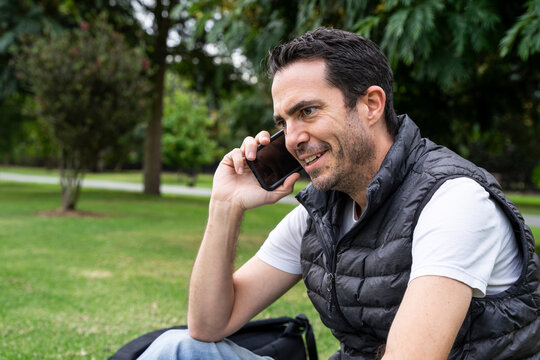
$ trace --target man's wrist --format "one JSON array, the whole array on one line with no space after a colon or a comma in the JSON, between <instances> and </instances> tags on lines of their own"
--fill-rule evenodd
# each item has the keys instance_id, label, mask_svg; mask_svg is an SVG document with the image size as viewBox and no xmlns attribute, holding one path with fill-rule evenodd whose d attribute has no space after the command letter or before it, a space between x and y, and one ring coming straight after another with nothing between
<instances>
[{"instance_id":1,"label":"man's wrist","mask_svg":"<svg viewBox=\"0 0 540 360\"><path fill-rule=\"evenodd\" d=\"M229 229L233 232L237 232L240 226L245 210L241 205L233 201L211 199L209 207L209 215L207 227L213 227L218 226L221 230L229 233L224 229Z\"/></svg>"},{"instance_id":2,"label":"man's wrist","mask_svg":"<svg viewBox=\"0 0 540 360\"><path fill-rule=\"evenodd\" d=\"M210 198L209 211L210 216L215 215L220 216L225 214L229 214L228 216L238 217L242 217L246 209L242 206L240 202L231 200L225 200Z\"/></svg>"}]
</instances>

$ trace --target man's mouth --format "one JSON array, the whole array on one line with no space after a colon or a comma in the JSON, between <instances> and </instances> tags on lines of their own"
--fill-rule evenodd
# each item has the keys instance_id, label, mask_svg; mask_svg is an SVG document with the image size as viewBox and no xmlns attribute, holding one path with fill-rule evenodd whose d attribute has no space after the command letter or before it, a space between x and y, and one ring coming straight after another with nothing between
<instances>
[{"instance_id":1,"label":"man's mouth","mask_svg":"<svg viewBox=\"0 0 540 360\"><path fill-rule=\"evenodd\" d=\"M323 155L324 155L325 152L317 154L308 157L302 160L303 161L305 166L309 166L310 165Z\"/></svg>"}]
</instances>

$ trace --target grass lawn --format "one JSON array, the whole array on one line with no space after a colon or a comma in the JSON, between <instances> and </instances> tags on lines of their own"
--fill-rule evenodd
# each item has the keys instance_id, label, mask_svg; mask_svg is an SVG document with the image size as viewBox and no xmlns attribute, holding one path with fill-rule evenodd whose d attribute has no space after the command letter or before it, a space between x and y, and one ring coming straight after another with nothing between
<instances>
[{"instance_id":1,"label":"grass lawn","mask_svg":"<svg viewBox=\"0 0 540 360\"><path fill-rule=\"evenodd\" d=\"M159 328L186 323L187 292L189 275L206 221L208 198L169 196L158 198L132 193L84 189L78 207L94 216L78 217L47 217L45 211L59 208L59 192L56 186L0 182L0 359L105 359L126 342L143 333ZM258 317L270 317L305 313L314 325L320 358L325 359L338 349L338 343L321 323L306 295L303 285L299 284ZM278 204L247 212L241 232L237 260L240 265L254 254L267 234L293 206L285 204ZM540 240L540 228L534 228L535 237ZM531 207L537 210L537 204L533 199Z\"/></svg>"},{"instance_id":2,"label":"grass lawn","mask_svg":"<svg viewBox=\"0 0 540 360\"><path fill-rule=\"evenodd\" d=\"M206 221L208 198L172 197L156 198L137 194L85 189L78 208L100 215L84 217L46 217L41 212L58 208L59 196L57 187L50 185L35 185L0 182L0 314L0 359L104 359L126 342L143 333L159 328L186 323L187 292L189 275ZM321 358L328 358L338 347L337 342L322 324L306 296L303 285L299 284L258 317L270 317L305 313L314 325ZM283 203L246 213L237 253L238 263L242 263L254 254L267 233L293 206Z\"/></svg>"}]
</instances>

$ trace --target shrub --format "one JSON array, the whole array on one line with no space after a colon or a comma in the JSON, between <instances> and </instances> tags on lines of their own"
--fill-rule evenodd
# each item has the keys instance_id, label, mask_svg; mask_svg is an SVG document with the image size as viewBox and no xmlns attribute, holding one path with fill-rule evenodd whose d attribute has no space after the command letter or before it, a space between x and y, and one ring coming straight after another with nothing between
<instances>
[{"instance_id":1,"label":"shrub","mask_svg":"<svg viewBox=\"0 0 540 360\"><path fill-rule=\"evenodd\" d=\"M26 39L20 54L16 59L19 76L25 80L39 103L38 115L48 124L52 137L58 144L61 152L60 171L62 194L62 210L75 209L84 173L96 163L104 149L114 145L122 135L130 131L144 117L147 106L147 94L149 87L144 72L148 65L140 49L129 48L121 35L115 32L100 16L96 21L90 24L82 23L80 28L56 34L48 33L43 36Z\"/></svg>"}]
</instances>

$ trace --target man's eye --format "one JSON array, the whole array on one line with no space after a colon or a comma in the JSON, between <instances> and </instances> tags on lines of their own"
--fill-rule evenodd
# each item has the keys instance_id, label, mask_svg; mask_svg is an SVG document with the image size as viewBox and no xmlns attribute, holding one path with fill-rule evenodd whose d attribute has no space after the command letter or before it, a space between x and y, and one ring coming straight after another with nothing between
<instances>
[{"instance_id":1,"label":"man's eye","mask_svg":"<svg viewBox=\"0 0 540 360\"><path fill-rule=\"evenodd\" d=\"M314 107L308 107L301 110L301 115L304 116L309 116L313 114L315 112L316 108Z\"/></svg>"},{"instance_id":2,"label":"man's eye","mask_svg":"<svg viewBox=\"0 0 540 360\"><path fill-rule=\"evenodd\" d=\"M281 129L287 128L286 127L286 122L282 120L278 121L276 121L276 128Z\"/></svg>"}]
</instances>

